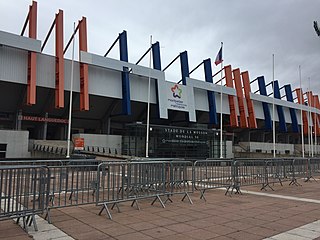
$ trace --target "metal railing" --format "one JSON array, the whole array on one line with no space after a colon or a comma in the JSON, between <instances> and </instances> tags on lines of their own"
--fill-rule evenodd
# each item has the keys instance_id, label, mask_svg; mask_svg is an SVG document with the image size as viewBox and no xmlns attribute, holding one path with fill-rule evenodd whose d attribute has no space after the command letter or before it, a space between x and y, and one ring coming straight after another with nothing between
<instances>
[{"instance_id":1,"label":"metal railing","mask_svg":"<svg viewBox=\"0 0 320 240\"><path fill-rule=\"evenodd\" d=\"M298 180L303 179L308 182L320 173L320 159L313 158L309 159L296 158L286 159L210 159L192 162L180 159L163 159L136 159L125 161L114 161L102 162L97 160L83 159L70 160L70 159L26 161L0 161L1 201L1 208L0 219L13 218L30 218L35 223L34 214L41 213L46 209L48 222L51 222L50 213L51 209L90 204L94 204L101 207L100 214L105 210L108 217L112 218L109 207L119 209L119 202L131 202L131 206L135 206L139 209L138 201L142 199L153 199L152 204L158 201L163 208L168 201L172 202L172 195L183 195L182 200L188 199L192 205L190 194L196 190L200 192L200 198L206 200L205 192L211 189L226 188L225 194L234 192L241 194L241 187L260 185L262 190L273 189L273 185L278 183L282 185L286 181L291 185L299 185ZM21 205L13 208L13 200Z\"/></svg>"},{"instance_id":2,"label":"metal railing","mask_svg":"<svg viewBox=\"0 0 320 240\"><path fill-rule=\"evenodd\" d=\"M193 181L195 190L200 191L200 199L205 199L204 195L206 191L210 189L223 188L229 188L232 184L234 180L232 174L234 166L233 165L233 160L207 160L196 161L194 164L194 172Z\"/></svg>"},{"instance_id":3,"label":"metal railing","mask_svg":"<svg viewBox=\"0 0 320 240\"><path fill-rule=\"evenodd\" d=\"M42 214L48 205L49 183L50 171L48 167L40 166L30 166L22 165L20 166L0 166L0 197L1 203L0 220L17 219L17 223L22 218L24 230L27 230L27 226L33 224L35 230L38 231L35 216L35 214Z\"/></svg>"}]
</instances>

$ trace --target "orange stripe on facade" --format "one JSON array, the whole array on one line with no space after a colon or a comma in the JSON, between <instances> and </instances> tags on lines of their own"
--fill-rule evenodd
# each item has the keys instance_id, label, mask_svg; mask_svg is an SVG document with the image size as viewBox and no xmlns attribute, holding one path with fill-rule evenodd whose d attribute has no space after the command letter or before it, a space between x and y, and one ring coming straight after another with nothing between
<instances>
[{"instance_id":1,"label":"orange stripe on facade","mask_svg":"<svg viewBox=\"0 0 320 240\"><path fill-rule=\"evenodd\" d=\"M229 104L230 110L230 125L233 127L237 127L239 126L236 112L235 105L235 100L234 96L230 95L228 95ZM233 84L232 71L231 65L229 65L224 67L226 82L226 86L229 87L234 88Z\"/></svg>"},{"instance_id":2,"label":"orange stripe on facade","mask_svg":"<svg viewBox=\"0 0 320 240\"><path fill-rule=\"evenodd\" d=\"M58 14L56 14L55 26L56 48L56 58L55 69L56 73L55 78L55 107L58 108L63 108L64 106L64 59L63 46L64 42L63 29L63 11L61 10L60 9Z\"/></svg>"},{"instance_id":3,"label":"orange stripe on facade","mask_svg":"<svg viewBox=\"0 0 320 240\"><path fill-rule=\"evenodd\" d=\"M310 107L315 108L315 101L312 91L309 91L307 94L309 104L310 102ZM317 121L315 121L316 119L316 114L313 112L311 112L311 118L310 123L311 121L313 125L312 126L313 130L312 128L312 133L314 130L315 132L318 126L317 125Z\"/></svg>"},{"instance_id":4,"label":"orange stripe on facade","mask_svg":"<svg viewBox=\"0 0 320 240\"><path fill-rule=\"evenodd\" d=\"M314 117L313 118L315 122L315 130L318 136L320 135L319 122L319 114L314 113ZM313 107L317 109L319 109L319 100L318 95L313 95Z\"/></svg>"},{"instance_id":5,"label":"orange stripe on facade","mask_svg":"<svg viewBox=\"0 0 320 240\"><path fill-rule=\"evenodd\" d=\"M29 52L28 55L28 62L27 83L27 103L28 105L32 105L36 104L36 60L37 62L36 53L34 52ZM29 38L36 39L37 37L37 2L33 1L31 6L29 8L29 20L28 18L29 24Z\"/></svg>"},{"instance_id":6,"label":"orange stripe on facade","mask_svg":"<svg viewBox=\"0 0 320 240\"><path fill-rule=\"evenodd\" d=\"M242 81L243 81L244 93L247 105L248 115L248 120L250 129L251 128L257 128L257 123L255 115L253 103L251 99L250 93L251 91L249 75L248 71L246 71L241 73Z\"/></svg>"},{"instance_id":7,"label":"orange stripe on facade","mask_svg":"<svg viewBox=\"0 0 320 240\"><path fill-rule=\"evenodd\" d=\"M244 98L242 88L240 72L240 69L236 68L238 69L233 70L233 73L235 85L237 96L239 110L240 118L240 127L243 128L248 128L248 123L247 119L246 114L244 103Z\"/></svg>"},{"instance_id":8,"label":"orange stripe on facade","mask_svg":"<svg viewBox=\"0 0 320 240\"><path fill-rule=\"evenodd\" d=\"M308 122L307 113L306 111L302 111L303 123L303 130L305 135L309 134L308 133ZM301 88L296 88L298 89L295 89L298 101L299 104L303 104L304 106L303 93Z\"/></svg>"},{"instance_id":9,"label":"orange stripe on facade","mask_svg":"<svg viewBox=\"0 0 320 240\"><path fill-rule=\"evenodd\" d=\"M83 63L80 63L80 110L85 111L89 110L89 103L88 84L88 65ZM79 24L79 50L82 51L87 52L87 28L86 19L87 18L83 17Z\"/></svg>"}]
</instances>

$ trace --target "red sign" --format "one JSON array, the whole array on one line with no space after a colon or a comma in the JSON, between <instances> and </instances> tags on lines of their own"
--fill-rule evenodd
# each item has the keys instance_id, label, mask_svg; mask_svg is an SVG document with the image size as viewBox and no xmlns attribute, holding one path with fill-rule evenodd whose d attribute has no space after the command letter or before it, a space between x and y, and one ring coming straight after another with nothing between
<instances>
[{"instance_id":1,"label":"red sign","mask_svg":"<svg viewBox=\"0 0 320 240\"><path fill-rule=\"evenodd\" d=\"M74 150L84 150L84 138L74 138Z\"/></svg>"},{"instance_id":2,"label":"red sign","mask_svg":"<svg viewBox=\"0 0 320 240\"><path fill-rule=\"evenodd\" d=\"M64 124L68 124L68 119L64 119L52 118L45 117L29 116L21 116L21 120L30 121L41 122L58 123Z\"/></svg>"}]
</instances>

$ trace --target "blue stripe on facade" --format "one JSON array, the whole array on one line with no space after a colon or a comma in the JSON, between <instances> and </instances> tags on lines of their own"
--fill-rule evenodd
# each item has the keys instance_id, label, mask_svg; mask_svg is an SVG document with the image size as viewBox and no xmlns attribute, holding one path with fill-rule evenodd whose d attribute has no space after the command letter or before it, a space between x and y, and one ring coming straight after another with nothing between
<instances>
[{"instance_id":1,"label":"blue stripe on facade","mask_svg":"<svg viewBox=\"0 0 320 240\"><path fill-rule=\"evenodd\" d=\"M122 77L122 113L125 115L131 115L131 108L130 91L129 72L129 71L128 67L123 67L123 70L121 75ZM123 31L123 32L119 34L119 40L120 56L120 60L123 61L128 62L128 56L127 39L127 35L126 31Z\"/></svg>"},{"instance_id":2,"label":"blue stripe on facade","mask_svg":"<svg viewBox=\"0 0 320 240\"><path fill-rule=\"evenodd\" d=\"M188 58L187 51L183 51L185 52L180 53L180 59L181 69L182 81L183 85L186 85L186 77L189 77L189 71Z\"/></svg>"},{"instance_id":3,"label":"blue stripe on facade","mask_svg":"<svg viewBox=\"0 0 320 240\"><path fill-rule=\"evenodd\" d=\"M287 132L286 122L285 121L285 117L283 109L283 107L279 105L277 105L277 109L279 121L279 128L280 132ZM279 84L278 80L275 80L274 83L274 90L273 88L274 94L274 98L279 99L281 99L280 88L279 89Z\"/></svg>"},{"instance_id":4,"label":"blue stripe on facade","mask_svg":"<svg viewBox=\"0 0 320 240\"><path fill-rule=\"evenodd\" d=\"M161 64L160 49L160 45L158 41L156 43L152 44L152 48L153 64L153 68L157 70L160 70L161 72Z\"/></svg>"},{"instance_id":5,"label":"blue stripe on facade","mask_svg":"<svg viewBox=\"0 0 320 240\"><path fill-rule=\"evenodd\" d=\"M216 109L216 105L215 96L214 92L208 90L207 93L208 97L209 111L209 123L212 124L218 124ZM212 74L212 69L211 60L210 58L203 61L204 65L205 79L206 82L213 83Z\"/></svg>"},{"instance_id":6,"label":"blue stripe on facade","mask_svg":"<svg viewBox=\"0 0 320 240\"><path fill-rule=\"evenodd\" d=\"M291 118L292 122L292 131L296 133L300 132L299 126L298 124L297 117L295 109L291 108L289 108ZM284 86L286 94L287 101L292 102L293 102L293 98L291 86L292 85L288 84Z\"/></svg>"},{"instance_id":7,"label":"blue stripe on facade","mask_svg":"<svg viewBox=\"0 0 320 240\"><path fill-rule=\"evenodd\" d=\"M161 62L160 47L160 43L157 41L156 43L152 44L151 51L152 49L153 66L154 69L162 71L161 70ZM157 81L160 81L157 79L155 79L156 97L157 100L159 99L159 93ZM157 101L156 105L157 113L157 117L160 118L159 104L158 101Z\"/></svg>"},{"instance_id":8,"label":"blue stripe on facade","mask_svg":"<svg viewBox=\"0 0 320 240\"><path fill-rule=\"evenodd\" d=\"M272 130L272 123L270 111L268 104L269 103L263 102L262 103L265 119L265 129L268 130ZM264 76L261 76L257 78L260 94L261 95L267 96L267 94L265 82Z\"/></svg>"}]
</instances>

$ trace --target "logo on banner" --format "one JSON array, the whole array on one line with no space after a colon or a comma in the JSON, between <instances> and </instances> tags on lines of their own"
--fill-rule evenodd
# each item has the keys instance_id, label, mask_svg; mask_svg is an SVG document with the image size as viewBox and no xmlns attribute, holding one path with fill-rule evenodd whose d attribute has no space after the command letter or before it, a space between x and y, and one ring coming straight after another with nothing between
<instances>
[{"instance_id":1,"label":"logo on banner","mask_svg":"<svg viewBox=\"0 0 320 240\"><path fill-rule=\"evenodd\" d=\"M183 91L183 87L178 85L179 84L175 84L172 86L171 84L170 89L170 95L168 95L168 99L169 105L167 106L171 109L177 110L181 110L185 111L189 109L187 109L187 105L185 102L185 97L182 93Z\"/></svg>"},{"instance_id":2,"label":"logo on banner","mask_svg":"<svg viewBox=\"0 0 320 240\"><path fill-rule=\"evenodd\" d=\"M175 98L181 98L182 94L182 88L181 90L177 84L175 84L172 88L171 86L171 90L173 94L174 99Z\"/></svg>"}]
</instances>

